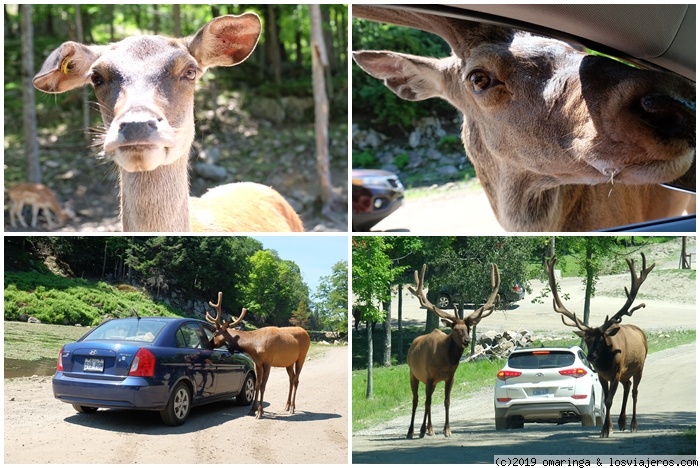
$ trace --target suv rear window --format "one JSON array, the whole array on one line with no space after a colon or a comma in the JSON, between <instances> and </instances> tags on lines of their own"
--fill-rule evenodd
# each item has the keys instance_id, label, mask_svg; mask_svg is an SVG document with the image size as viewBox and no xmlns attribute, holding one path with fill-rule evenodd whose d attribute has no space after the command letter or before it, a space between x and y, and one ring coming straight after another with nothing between
<instances>
[{"instance_id":1,"label":"suv rear window","mask_svg":"<svg viewBox=\"0 0 700 468\"><path fill-rule=\"evenodd\" d=\"M568 351L548 351L535 350L528 352L524 352L511 355L508 360L508 366L512 368L523 369L539 369L565 367L572 365L575 360L574 354Z\"/></svg>"},{"instance_id":2,"label":"suv rear window","mask_svg":"<svg viewBox=\"0 0 700 468\"><path fill-rule=\"evenodd\" d=\"M138 341L148 343L152 343L165 326L166 322L134 319L116 319L104 323L85 336L81 341L90 340Z\"/></svg>"}]
</instances>

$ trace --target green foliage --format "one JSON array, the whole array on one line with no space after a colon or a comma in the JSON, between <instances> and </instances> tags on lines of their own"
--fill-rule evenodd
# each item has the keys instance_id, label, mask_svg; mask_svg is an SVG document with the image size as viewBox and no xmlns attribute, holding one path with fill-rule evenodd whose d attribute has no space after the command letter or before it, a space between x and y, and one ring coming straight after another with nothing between
<instances>
[{"instance_id":1,"label":"green foliage","mask_svg":"<svg viewBox=\"0 0 700 468\"><path fill-rule=\"evenodd\" d=\"M407 166L410 161L408 154L404 153L399 153L394 159L393 164L400 170L402 170Z\"/></svg>"},{"instance_id":2,"label":"green foliage","mask_svg":"<svg viewBox=\"0 0 700 468\"><path fill-rule=\"evenodd\" d=\"M86 326L99 324L105 315L120 317L130 316L133 309L143 316L177 316L183 313L161 304L156 304L146 295L140 292L122 292L117 288L102 282L93 282L80 279L70 279L32 272L4 272L4 320L9 321L20 320L20 315L32 316L44 323L66 325L80 324Z\"/></svg>"},{"instance_id":3,"label":"green foliage","mask_svg":"<svg viewBox=\"0 0 700 468\"><path fill-rule=\"evenodd\" d=\"M353 64L352 71L352 79L353 87L352 96L354 120L363 120L376 127L385 130L394 126L410 126L419 118L437 113L455 113L454 109L444 101L435 99L418 104L402 100L384 86L383 82L372 77ZM400 27L356 19L352 19L352 50L387 50L431 57L446 57L451 53L448 45L437 36L414 29Z\"/></svg>"},{"instance_id":4,"label":"green foliage","mask_svg":"<svg viewBox=\"0 0 700 468\"><path fill-rule=\"evenodd\" d=\"M352 150L352 167L357 168L372 169L380 167L380 165L373 152L366 149L360 152Z\"/></svg>"},{"instance_id":5,"label":"green foliage","mask_svg":"<svg viewBox=\"0 0 700 468\"><path fill-rule=\"evenodd\" d=\"M347 333L348 329L348 261L340 261L333 266L331 275L322 277L314 297L314 307L320 323L323 329L335 331L339 333Z\"/></svg>"}]
</instances>

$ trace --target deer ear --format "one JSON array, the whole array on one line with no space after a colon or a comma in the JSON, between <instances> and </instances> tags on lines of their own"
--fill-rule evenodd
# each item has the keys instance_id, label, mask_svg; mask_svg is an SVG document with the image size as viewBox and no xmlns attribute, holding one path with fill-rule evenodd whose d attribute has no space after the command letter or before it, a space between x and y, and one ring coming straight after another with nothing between
<instances>
[{"instance_id":1,"label":"deer ear","mask_svg":"<svg viewBox=\"0 0 700 468\"><path fill-rule=\"evenodd\" d=\"M445 319L441 319L442 323L443 321L444 326L451 328L454 328L454 322Z\"/></svg>"},{"instance_id":2,"label":"deer ear","mask_svg":"<svg viewBox=\"0 0 700 468\"><path fill-rule=\"evenodd\" d=\"M33 83L36 88L47 93L61 93L87 84L89 69L100 56L107 46L89 46L68 40L56 49L48 56L37 75L33 78Z\"/></svg>"},{"instance_id":3,"label":"deer ear","mask_svg":"<svg viewBox=\"0 0 700 468\"><path fill-rule=\"evenodd\" d=\"M354 60L364 71L376 78L383 79L385 84L390 90L403 99L411 101L419 101L434 97L439 97L443 95L442 91L444 80L441 70L441 60L392 52L374 51L359 51L353 53Z\"/></svg>"},{"instance_id":4,"label":"deer ear","mask_svg":"<svg viewBox=\"0 0 700 468\"><path fill-rule=\"evenodd\" d=\"M583 331L579 330L573 330L574 333L578 336L582 338L586 337L585 336L585 333Z\"/></svg>"},{"instance_id":5,"label":"deer ear","mask_svg":"<svg viewBox=\"0 0 700 468\"><path fill-rule=\"evenodd\" d=\"M185 40L190 52L203 68L218 66L231 66L236 65L246 60L256 47L261 33L261 21L256 13L246 13L240 16L228 15L215 18L205 25L193 36Z\"/></svg>"}]
</instances>

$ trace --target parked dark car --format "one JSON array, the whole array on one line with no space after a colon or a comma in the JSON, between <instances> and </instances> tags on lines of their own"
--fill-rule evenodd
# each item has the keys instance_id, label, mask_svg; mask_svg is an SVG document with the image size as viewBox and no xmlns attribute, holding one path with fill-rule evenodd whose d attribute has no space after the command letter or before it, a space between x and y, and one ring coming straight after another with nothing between
<instances>
[{"instance_id":1,"label":"parked dark car","mask_svg":"<svg viewBox=\"0 0 700 468\"><path fill-rule=\"evenodd\" d=\"M366 231L394 212L402 205L404 197L404 187L396 174L384 170L352 169L352 231Z\"/></svg>"},{"instance_id":2,"label":"parked dark car","mask_svg":"<svg viewBox=\"0 0 700 468\"><path fill-rule=\"evenodd\" d=\"M440 289L440 293L437 302L437 306L442 309L452 309L454 304L459 302L461 299L459 292L452 286L442 286ZM516 281L511 288L506 288L503 284L499 293L501 305L502 303L509 304L522 300L525 295L525 289Z\"/></svg>"},{"instance_id":3,"label":"parked dark car","mask_svg":"<svg viewBox=\"0 0 700 468\"><path fill-rule=\"evenodd\" d=\"M164 424L179 425L185 422L194 406L231 398L241 405L252 404L255 387L255 365L247 354L229 351L225 348L211 349L208 345L215 329L209 323L194 319L152 317L134 318L108 320L87 333L76 342L64 345L59 354L56 372L52 381L55 399L71 404L80 413L94 413L99 408L115 408L159 411Z\"/></svg>"}]
</instances>

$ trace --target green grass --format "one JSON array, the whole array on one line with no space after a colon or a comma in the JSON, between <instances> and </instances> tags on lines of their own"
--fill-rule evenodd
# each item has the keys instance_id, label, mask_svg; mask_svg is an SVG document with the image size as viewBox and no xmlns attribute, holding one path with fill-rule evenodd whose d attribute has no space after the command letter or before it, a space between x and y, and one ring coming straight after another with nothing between
<instances>
[{"instance_id":1,"label":"green grass","mask_svg":"<svg viewBox=\"0 0 700 468\"><path fill-rule=\"evenodd\" d=\"M362 430L410 411L412 398L410 390L408 365L404 364L387 367L374 367L373 378L373 397L370 401L366 398L367 380L367 370L360 367L366 360L366 349L364 354L360 348L365 343L354 338L353 344L352 400L353 431ZM464 399L484 388L493 386L495 374L503 367L505 360L499 360L462 363L455 374L455 382L451 396L452 400ZM676 330L651 333L647 333L650 354L656 352L696 341L696 330ZM575 337L533 342L533 347L546 346L566 346L579 345L579 339ZM405 351L413 338L421 332L419 328L415 327L404 331ZM433 396L433 402L442 402L444 398L444 384L439 384ZM381 333L376 331L374 347L376 363L378 354L377 350L381 348ZM424 389L422 384L419 390L422 400ZM392 332L392 341L396 340L397 332Z\"/></svg>"}]
</instances>

